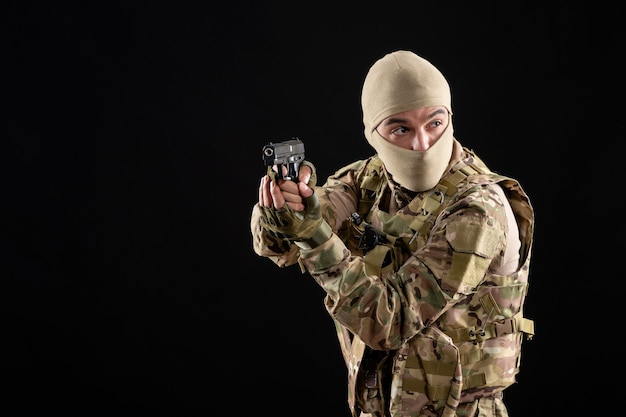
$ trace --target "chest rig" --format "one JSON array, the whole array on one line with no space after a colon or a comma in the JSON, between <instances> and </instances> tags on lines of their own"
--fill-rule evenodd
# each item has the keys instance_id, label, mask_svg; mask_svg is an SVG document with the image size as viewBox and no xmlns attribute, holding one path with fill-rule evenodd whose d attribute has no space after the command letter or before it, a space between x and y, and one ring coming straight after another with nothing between
<instances>
[{"instance_id":1,"label":"chest rig","mask_svg":"<svg viewBox=\"0 0 626 417\"><path fill-rule=\"evenodd\" d=\"M514 383L519 365L522 335L530 339L534 333L534 322L524 317L522 308L527 288L527 277L531 239L521 237L524 262L519 271L507 276L490 276L486 279L492 284L481 288L468 301L469 308L475 314L453 313L452 317L473 317L480 311L481 326L459 320L452 326L441 323L441 327L428 326L419 336L406 342L401 349L369 367L373 351L356 336L349 335L344 327L337 325L338 334L349 369L349 402L353 411L356 403L358 407L369 412L380 411L386 402L394 415L418 415L420 406L429 401L446 410L443 415L455 415L456 406L460 403L495 394ZM431 190L417 195L394 215L378 208L388 182L381 161L374 156L359 179L361 195L357 210L344 224L343 231L348 230L346 244L353 252L362 256L368 273L381 276L398 270L411 254L425 243L439 214L475 183L473 176L484 174L487 182L499 182L508 178L490 171L483 162L466 148L469 157L456 164L448 175ZM393 370L391 388L384 389L383 379L385 374L380 368L387 363ZM523 216L526 222L522 228L525 234L532 232L532 217ZM513 305L501 299L515 293ZM357 384L357 375L362 375L364 383ZM520 200L510 201L513 206L521 205ZM500 311L502 306L512 311Z\"/></svg>"},{"instance_id":2,"label":"chest rig","mask_svg":"<svg viewBox=\"0 0 626 417\"><path fill-rule=\"evenodd\" d=\"M388 182L383 170L382 161L376 156L371 160L360 182L361 196L357 209L344 224L344 230L348 231L345 236L349 248L355 253L362 254L368 273L380 275L397 270L416 249L425 243L435 220L444 208L448 206L453 199L459 195L462 187L466 183L469 176L491 172L476 156L466 150L470 154L470 158L460 162L452 169L453 173L445 177L431 190L417 195L404 207L393 215L378 208Z\"/></svg>"}]
</instances>

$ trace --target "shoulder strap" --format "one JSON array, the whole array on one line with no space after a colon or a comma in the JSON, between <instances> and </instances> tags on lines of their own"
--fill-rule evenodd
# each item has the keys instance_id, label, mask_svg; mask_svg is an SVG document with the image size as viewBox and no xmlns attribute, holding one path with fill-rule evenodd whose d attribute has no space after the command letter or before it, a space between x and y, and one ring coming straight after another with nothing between
<instances>
[{"instance_id":1,"label":"shoulder strap","mask_svg":"<svg viewBox=\"0 0 626 417\"><path fill-rule=\"evenodd\" d=\"M363 175L360 181L361 197L359 200L357 211L360 216L364 218L370 210L377 198L379 193L383 188L386 183L386 179L383 173L383 164L379 157L376 155L370 158Z\"/></svg>"},{"instance_id":2,"label":"shoulder strap","mask_svg":"<svg viewBox=\"0 0 626 417\"><path fill-rule=\"evenodd\" d=\"M424 201L420 198L416 198L409 203L409 209L413 212L417 214L412 221L409 226L415 233L414 238L418 234L427 235L430 230L430 224L429 219L432 219L439 214L451 199L459 193L459 185L466 180L468 176L483 173L485 172L474 164L466 165L463 162L459 162L462 166L455 171L452 175L441 179Z\"/></svg>"}]
</instances>

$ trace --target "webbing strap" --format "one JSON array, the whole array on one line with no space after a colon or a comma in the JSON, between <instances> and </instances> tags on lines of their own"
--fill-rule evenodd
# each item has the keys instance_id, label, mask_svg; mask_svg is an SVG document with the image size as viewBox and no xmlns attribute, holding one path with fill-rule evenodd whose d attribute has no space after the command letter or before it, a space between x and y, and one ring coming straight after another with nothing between
<instances>
[{"instance_id":1,"label":"webbing strap","mask_svg":"<svg viewBox=\"0 0 626 417\"><path fill-rule=\"evenodd\" d=\"M450 390L450 385L437 386L428 384L423 380L404 378L403 381L402 389L406 391L425 393L431 400L447 400ZM486 378L484 373L479 373L467 377L463 377L462 389L464 390L472 388L485 386L487 383ZM507 381L504 378L503 381Z\"/></svg>"},{"instance_id":2,"label":"webbing strap","mask_svg":"<svg viewBox=\"0 0 626 417\"><path fill-rule=\"evenodd\" d=\"M350 356L350 361L348 364L348 400L350 408L353 410L355 405L357 380L360 363L364 353L366 345L359 337L355 336L352 341Z\"/></svg>"},{"instance_id":3,"label":"webbing strap","mask_svg":"<svg viewBox=\"0 0 626 417\"><path fill-rule=\"evenodd\" d=\"M413 231L418 232L423 235L428 234L430 227L427 220L438 213L444 206L443 204L447 197L446 194L445 187L438 184L435 189L426 199L422 204L421 207L416 207L412 206L417 199L412 200L408 207L413 211L418 213L413 219L409 225L409 226Z\"/></svg>"},{"instance_id":4,"label":"webbing strap","mask_svg":"<svg viewBox=\"0 0 626 417\"><path fill-rule=\"evenodd\" d=\"M360 184L362 195L358 206L357 211L360 216L365 217L373 205L380 191L386 182L386 179L382 172L382 162L378 157L374 157L368 166L368 174L363 177Z\"/></svg>"},{"instance_id":5,"label":"webbing strap","mask_svg":"<svg viewBox=\"0 0 626 417\"><path fill-rule=\"evenodd\" d=\"M445 207L444 203L452 198L458 191L458 185L468 177L468 176L481 173L478 169L471 165L467 165L462 167L448 177L440 180L433 190L424 201L416 198L409 203L409 209L413 212L419 213L414 218L409 226L414 231L424 235L428 234L430 227L426 220L436 215Z\"/></svg>"},{"instance_id":6,"label":"webbing strap","mask_svg":"<svg viewBox=\"0 0 626 417\"><path fill-rule=\"evenodd\" d=\"M391 247L386 245L377 245L364 256L363 259L368 274L380 275L382 265Z\"/></svg>"},{"instance_id":7,"label":"webbing strap","mask_svg":"<svg viewBox=\"0 0 626 417\"><path fill-rule=\"evenodd\" d=\"M414 369L423 367L425 371L430 373L442 371L448 373L453 371L454 365L449 364L445 367L439 362L437 362L437 369L435 369L427 363L423 361L420 365L420 360L414 355L408 355L406 359L406 367ZM484 353L482 349L475 349L477 350L472 350L461 355L461 365L467 365L475 363L484 360Z\"/></svg>"},{"instance_id":8,"label":"webbing strap","mask_svg":"<svg viewBox=\"0 0 626 417\"><path fill-rule=\"evenodd\" d=\"M430 398L434 400L443 400L447 399L450 387L446 386L436 387L438 386L427 385L425 381L421 380L416 380L404 378L402 388L405 391L424 393Z\"/></svg>"},{"instance_id":9,"label":"webbing strap","mask_svg":"<svg viewBox=\"0 0 626 417\"><path fill-rule=\"evenodd\" d=\"M370 191L376 191L381 182L381 176L377 175L368 175L363 177L363 179L361 183L361 188Z\"/></svg>"},{"instance_id":10,"label":"webbing strap","mask_svg":"<svg viewBox=\"0 0 626 417\"><path fill-rule=\"evenodd\" d=\"M469 176L482 173L477 168L472 165L465 165L448 177L441 180L440 182L446 189L446 195L451 196L457 193L458 189L458 185Z\"/></svg>"},{"instance_id":11,"label":"webbing strap","mask_svg":"<svg viewBox=\"0 0 626 417\"><path fill-rule=\"evenodd\" d=\"M486 324L483 328L476 327L456 329L447 329L443 331L456 343L470 341L480 342L489 339L514 333L522 332L526 334L530 340L534 334L534 322L522 316L523 314L519 313L512 317L501 321Z\"/></svg>"}]
</instances>

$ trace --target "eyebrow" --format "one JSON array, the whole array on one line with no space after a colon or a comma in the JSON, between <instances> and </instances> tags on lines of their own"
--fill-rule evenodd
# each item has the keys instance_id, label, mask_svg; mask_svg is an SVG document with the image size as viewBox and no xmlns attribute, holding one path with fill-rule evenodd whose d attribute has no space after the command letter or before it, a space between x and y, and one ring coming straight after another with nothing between
<instances>
[{"instance_id":1,"label":"eyebrow","mask_svg":"<svg viewBox=\"0 0 626 417\"><path fill-rule=\"evenodd\" d=\"M429 114L427 118L429 118L429 119L439 114L445 114L448 112L445 109L441 108L438 109L434 111L430 114Z\"/></svg>"},{"instance_id":2,"label":"eyebrow","mask_svg":"<svg viewBox=\"0 0 626 417\"><path fill-rule=\"evenodd\" d=\"M388 125L396 123L405 123L407 119L392 117L388 119L386 119L383 123L384 125ZM445 114L448 112L443 108L439 108L427 115L427 119L430 119L439 114Z\"/></svg>"}]
</instances>

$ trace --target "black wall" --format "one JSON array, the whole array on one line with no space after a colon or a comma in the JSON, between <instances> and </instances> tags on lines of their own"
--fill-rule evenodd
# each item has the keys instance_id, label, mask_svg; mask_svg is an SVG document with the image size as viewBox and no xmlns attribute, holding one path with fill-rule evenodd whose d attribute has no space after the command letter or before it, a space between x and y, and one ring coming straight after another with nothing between
<instances>
[{"instance_id":1,"label":"black wall","mask_svg":"<svg viewBox=\"0 0 626 417\"><path fill-rule=\"evenodd\" d=\"M344 365L320 288L296 267L281 270L252 252L248 220L263 170L260 150L265 143L299 136L306 144L307 156L323 179L341 166L372 153L362 134L359 91L369 65L389 51L408 48L427 58L444 72L452 87L455 137L478 153L494 170L518 178L533 200L537 215L536 239L526 314L536 320L536 338L524 345L519 383L506 392L511 417L529 415L537 410L539 399L550 393L549 408L563 412L577 403L553 393L559 385L579 380L569 359L581 345L579 320L589 297L589 283L609 272L607 244L587 245L592 222L611 208L600 189L616 172L610 162L624 136L624 114L608 102L623 93L622 70L615 59L623 48L623 29L606 21L625 17L621 6L604 7L600 16L591 6L459 2L457 6L433 2L380 2L338 11L339 4L234 2L211 6L123 2L73 2L5 3L1 22L4 80L3 151L3 262L0 291L1 344L0 375L6 387L0 408L82 415L128 412L170 415L198 415L257 413L348 416Z\"/></svg>"}]
</instances>

